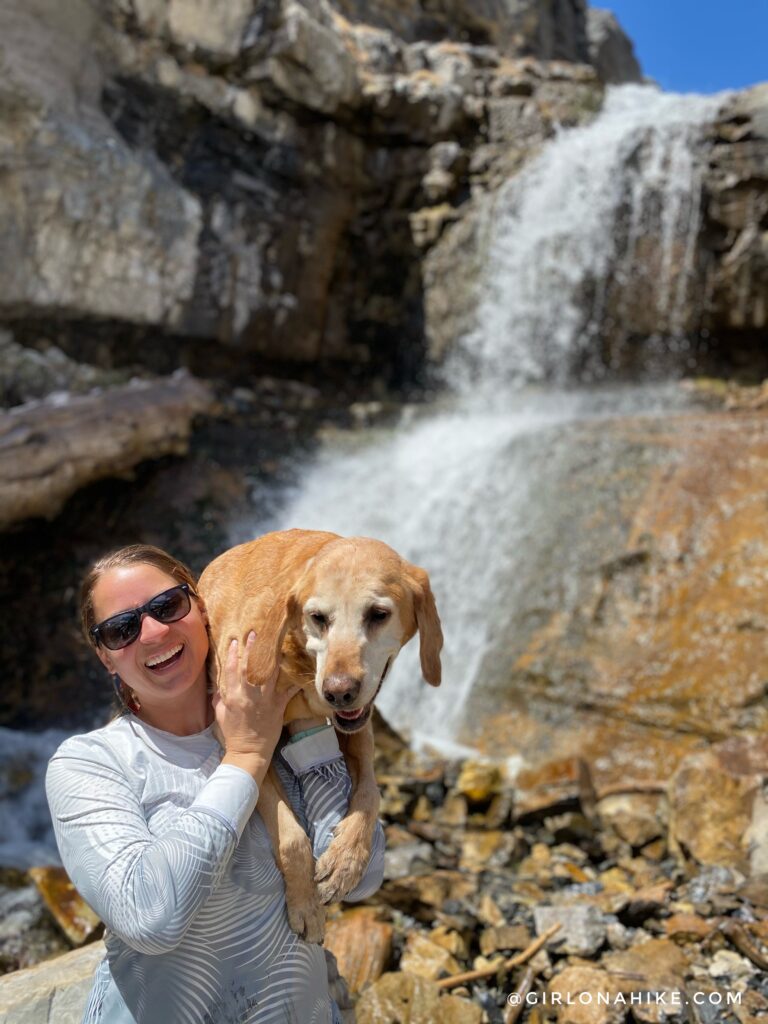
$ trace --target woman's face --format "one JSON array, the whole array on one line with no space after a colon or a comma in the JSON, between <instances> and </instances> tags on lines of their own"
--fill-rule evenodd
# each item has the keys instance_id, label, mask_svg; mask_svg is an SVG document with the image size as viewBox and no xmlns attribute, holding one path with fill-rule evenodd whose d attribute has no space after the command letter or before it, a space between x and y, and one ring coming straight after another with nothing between
<instances>
[{"instance_id":1,"label":"woman's face","mask_svg":"<svg viewBox=\"0 0 768 1024\"><path fill-rule=\"evenodd\" d=\"M113 651L101 646L97 648L98 657L111 673L115 673L136 695L143 708L168 714L173 712L175 701L180 708L192 693L205 692L207 683L206 664L208 645L205 613L193 596L190 610L186 617L165 625L146 614L142 617L140 636L133 642L120 650ZM158 594L179 584L176 580L149 563L110 569L97 582L93 591L94 622L98 623L120 612L141 606Z\"/></svg>"}]
</instances>

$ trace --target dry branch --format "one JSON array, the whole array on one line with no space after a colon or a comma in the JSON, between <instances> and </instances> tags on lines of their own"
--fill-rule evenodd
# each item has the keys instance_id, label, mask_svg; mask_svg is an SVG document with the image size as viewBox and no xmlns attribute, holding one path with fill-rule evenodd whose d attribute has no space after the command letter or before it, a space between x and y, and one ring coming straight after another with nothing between
<instances>
[{"instance_id":1,"label":"dry branch","mask_svg":"<svg viewBox=\"0 0 768 1024\"><path fill-rule=\"evenodd\" d=\"M498 974L503 974L530 959L561 927L561 923L555 923L547 929L524 950L512 958L494 965L440 979L436 983L439 988L444 989L452 988L462 984Z\"/></svg>"}]
</instances>

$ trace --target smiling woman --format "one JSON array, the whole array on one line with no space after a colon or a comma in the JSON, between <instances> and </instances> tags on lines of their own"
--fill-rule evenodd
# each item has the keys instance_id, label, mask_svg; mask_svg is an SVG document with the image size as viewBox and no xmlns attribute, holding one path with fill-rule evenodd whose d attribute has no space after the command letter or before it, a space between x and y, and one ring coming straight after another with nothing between
<instances>
[{"instance_id":1,"label":"smiling woman","mask_svg":"<svg viewBox=\"0 0 768 1024\"><path fill-rule=\"evenodd\" d=\"M261 686L248 685L244 669L258 644L253 632L242 646L233 641L222 663L221 692L212 695L206 667L209 649L208 617L190 570L161 550L139 544L99 560L84 581L81 606L84 634L114 678L126 711L106 727L65 741L51 760L45 783L62 860L78 890L106 924L106 959L100 964L83 1020L85 1024L189 1024L192 1020L231 1024L294 1021L329 1024L340 1019L329 992L323 947L300 938L289 926L283 883L262 818L255 808L270 760L292 808L307 822L314 858L322 855L349 806L350 780L334 732L325 722L292 722L281 739L284 711L297 688L276 692L274 679ZM364 899L380 885L383 867L383 834L379 825L372 855L360 884L346 899Z\"/></svg>"},{"instance_id":2,"label":"smiling woman","mask_svg":"<svg viewBox=\"0 0 768 1024\"><path fill-rule=\"evenodd\" d=\"M188 569L158 549L137 545L100 560L91 570L83 584L82 602L84 630L102 663L115 678L118 691L130 711L141 712L142 720L165 731L182 735L203 730L213 721L213 710L207 692L206 660L208 651L207 615L195 591L195 581Z\"/></svg>"}]
</instances>

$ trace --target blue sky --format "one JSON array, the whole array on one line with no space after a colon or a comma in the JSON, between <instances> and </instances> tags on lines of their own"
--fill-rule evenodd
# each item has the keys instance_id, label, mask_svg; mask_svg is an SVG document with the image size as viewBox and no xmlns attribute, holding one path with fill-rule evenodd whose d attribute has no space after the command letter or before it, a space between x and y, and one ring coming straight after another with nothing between
<instances>
[{"instance_id":1,"label":"blue sky","mask_svg":"<svg viewBox=\"0 0 768 1024\"><path fill-rule=\"evenodd\" d=\"M768 0L591 0L590 5L612 10L635 45L635 51L645 74L653 78L667 91L708 93L733 88L740 88L768 79Z\"/></svg>"}]
</instances>

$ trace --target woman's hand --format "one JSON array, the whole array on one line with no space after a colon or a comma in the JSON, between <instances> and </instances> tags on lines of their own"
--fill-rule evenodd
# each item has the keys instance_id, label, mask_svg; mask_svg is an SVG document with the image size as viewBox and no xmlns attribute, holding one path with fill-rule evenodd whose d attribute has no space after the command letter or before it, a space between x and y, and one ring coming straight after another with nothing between
<instances>
[{"instance_id":1,"label":"woman's hand","mask_svg":"<svg viewBox=\"0 0 768 1024\"><path fill-rule=\"evenodd\" d=\"M263 685L249 685L246 677L249 652L256 640L256 633L250 632L243 655L239 656L239 643L234 639L229 648L224 669L223 687L212 697L218 736L226 751L221 763L233 764L247 771L261 784L281 733L285 709L289 701L299 690L298 685L282 692L276 692L277 676Z\"/></svg>"}]
</instances>

